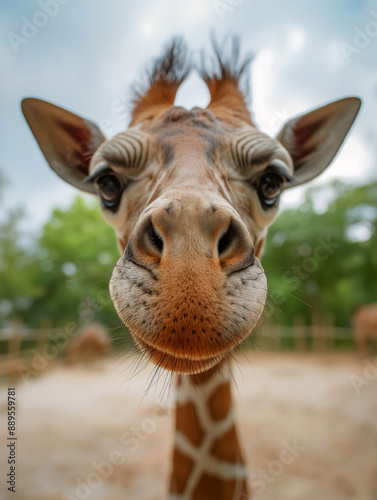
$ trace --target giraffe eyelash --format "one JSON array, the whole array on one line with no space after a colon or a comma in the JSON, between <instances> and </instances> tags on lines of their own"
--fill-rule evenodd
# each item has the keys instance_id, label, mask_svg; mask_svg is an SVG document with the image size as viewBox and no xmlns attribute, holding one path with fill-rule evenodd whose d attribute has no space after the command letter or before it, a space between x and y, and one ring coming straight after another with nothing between
<instances>
[{"instance_id":1,"label":"giraffe eyelash","mask_svg":"<svg viewBox=\"0 0 377 500\"><path fill-rule=\"evenodd\" d=\"M107 165L97 170L85 178L84 177L83 183L88 184L92 184L100 177L106 174L114 174L113 170Z\"/></svg>"}]
</instances>

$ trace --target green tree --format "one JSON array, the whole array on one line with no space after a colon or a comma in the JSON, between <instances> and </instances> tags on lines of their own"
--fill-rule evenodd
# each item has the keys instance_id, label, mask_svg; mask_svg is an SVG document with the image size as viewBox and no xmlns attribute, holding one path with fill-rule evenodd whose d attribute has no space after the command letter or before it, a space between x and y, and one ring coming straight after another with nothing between
<instances>
[{"instance_id":1,"label":"green tree","mask_svg":"<svg viewBox=\"0 0 377 500\"><path fill-rule=\"evenodd\" d=\"M377 182L355 188L335 181L329 188L334 198L323 213L319 213L315 208L317 200L323 198L323 189L315 188L307 191L305 202L296 210L285 210L269 231L265 254L262 261L269 279L270 306L280 322L291 324L295 315L304 316L310 322L313 311L323 315L333 315L337 325L349 325L353 311L358 305L377 300L377 233L376 229L377 209Z\"/></svg>"},{"instance_id":2,"label":"green tree","mask_svg":"<svg viewBox=\"0 0 377 500\"><path fill-rule=\"evenodd\" d=\"M21 242L22 236L19 225L23 217L23 211L17 208L8 212L5 211L2 203L0 201L0 206L2 217L0 224L0 327L5 326L11 319L23 317L26 314L34 299L43 295L43 290L38 282L38 264L33 253L26 248ZM6 181L2 173L0 171L0 196Z\"/></svg>"},{"instance_id":3,"label":"green tree","mask_svg":"<svg viewBox=\"0 0 377 500\"><path fill-rule=\"evenodd\" d=\"M114 265L119 257L119 252L116 245L114 231L104 222L97 204L86 201L79 195L67 210L55 209L49 221L44 227L37 246L37 255L40 265L40 271L39 282L44 290L43 296L36 300L34 304L35 310L34 321L40 321L46 318L51 318L55 324L61 325L70 320L80 319L84 323L93 320L101 321L107 323L112 322L116 315L108 293L108 285Z\"/></svg>"},{"instance_id":4,"label":"green tree","mask_svg":"<svg viewBox=\"0 0 377 500\"><path fill-rule=\"evenodd\" d=\"M104 221L97 205L79 195L68 209L55 209L49 220L42 229L41 236L28 245L23 244L19 226L23 216L22 211L16 210L6 216L0 226L1 243L0 252L0 321L2 326L14 318L21 318L25 324L31 327L39 327L42 322L47 321L56 326L62 326L69 321L85 323L92 321L99 321L110 326L119 323L108 292L108 285L114 265L119 257L114 232Z\"/></svg>"}]
</instances>

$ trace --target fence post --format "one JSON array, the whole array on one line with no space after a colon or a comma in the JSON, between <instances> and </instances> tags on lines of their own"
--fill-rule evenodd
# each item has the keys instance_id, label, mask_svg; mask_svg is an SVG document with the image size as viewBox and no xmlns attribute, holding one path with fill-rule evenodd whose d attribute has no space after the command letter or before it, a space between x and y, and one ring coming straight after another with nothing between
<instances>
[{"instance_id":1,"label":"fence post","mask_svg":"<svg viewBox=\"0 0 377 500\"><path fill-rule=\"evenodd\" d=\"M270 326L269 350L273 351L277 351L281 350L281 338L282 330L280 325L276 324Z\"/></svg>"},{"instance_id":2,"label":"fence post","mask_svg":"<svg viewBox=\"0 0 377 500\"><path fill-rule=\"evenodd\" d=\"M20 319L15 319L12 324L11 335L9 340L8 349L8 353L9 357L12 357L17 358L20 356L21 340L21 331L22 323Z\"/></svg>"},{"instance_id":3,"label":"fence post","mask_svg":"<svg viewBox=\"0 0 377 500\"><path fill-rule=\"evenodd\" d=\"M47 343L48 341L48 337L50 332L51 326L51 321L47 320L44 320L41 324L38 334L37 344L36 348L38 352L41 352Z\"/></svg>"},{"instance_id":4,"label":"fence post","mask_svg":"<svg viewBox=\"0 0 377 500\"><path fill-rule=\"evenodd\" d=\"M335 338L334 317L330 315L329 315L325 317L325 322L326 328L325 326L326 338L326 349L329 350L334 350L335 348Z\"/></svg>"},{"instance_id":5,"label":"fence post","mask_svg":"<svg viewBox=\"0 0 377 500\"><path fill-rule=\"evenodd\" d=\"M313 350L317 352L325 351L326 346L325 345L324 328L319 314L313 311L312 320L312 334Z\"/></svg>"},{"instance_id":6,"label":"fence post","mask_svg":"<svg viewBox=\"0 0 377 500\"><path fill-rule=\"evenodd\" d=\"M297 316L294 318L293 325L294 348L296 352L297 351L302 352L307 350L306 337L306 328L304 320L301 316Z\"/></svg>"}]
</instances>

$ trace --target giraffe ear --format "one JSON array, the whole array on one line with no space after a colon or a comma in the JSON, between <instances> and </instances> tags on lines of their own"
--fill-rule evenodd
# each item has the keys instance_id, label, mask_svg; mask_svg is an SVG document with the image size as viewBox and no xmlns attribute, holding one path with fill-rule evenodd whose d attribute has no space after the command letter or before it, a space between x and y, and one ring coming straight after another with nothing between
<instances>
[{"instance_id":1,"label":"giraffe ear","mask_svg":"<svg viewBox=\"0 0 377 500\"><path fill-rule=\"evenodd\" d=\"M331 103L290 120L284 125L276 137L279 141L288 151L293 159L294 167L294 180L291 186L298 185L309 181L321 174L332 162L342 145L357 115L361 105L361 100L356 97L348 97Z\"/></svg>"},{"instance_id":2,"label":"giraffe ear","mask_svg":"<svg viewBox=\"0 0 377 500\"><path fill-rule=\"evenodd\" d=\"M26 98L21 102L21 107L26 120L40 148L52 170L66 182L84 191L95 192L91 184L83 184L83 179L88 176L90 159L98 147L106 138L95 124L68 111L45 101L33 98Z\"/></svg>"}]
</instances>

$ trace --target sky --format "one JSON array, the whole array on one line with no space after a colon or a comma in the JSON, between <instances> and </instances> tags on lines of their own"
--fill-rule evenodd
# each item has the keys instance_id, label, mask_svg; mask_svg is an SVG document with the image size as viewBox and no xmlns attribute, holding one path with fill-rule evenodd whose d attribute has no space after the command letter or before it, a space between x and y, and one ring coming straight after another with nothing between
<instances>
[{"instance_id":1,"label":"sky","mask_svg":"<svg viewBox=\"0 0 377 500\"><path fill-rule=\"evenodd\" d=\"M0 169L8 180L1 201L2 210L22 206L26 215L24 226L36 234L55 206L67 207L77 192L58 178L49 168L24 120L20 108L21 99L28 96L38 97L66 108L97 123L108 138L125 129L128 121L127 101L130 84L141 75L146 62L157 55L166 41L173 35L183 34L193 52L209 46L210 35L213 31L219 40L230 34L240 35L244 52L251 51L254 55L251 71L252 97L250 106L256 123L264 132L275 135L286 119L339 98L352 95L362 97L363 107L344 147L328 171L312 184L325 185L335 177L353 184L364 183L377 177L377 1L363 0L284 0L192 0L188 1L170 0L20 0L1 2L0 27L0 60L2 65L0 84ZM208 90L194 72L178 92L177 103L186 107L205 106L208 102ZM295 206L302 198L304 188L296 188L285 194L282 207Z\"/></svg>"}]
</instances>

